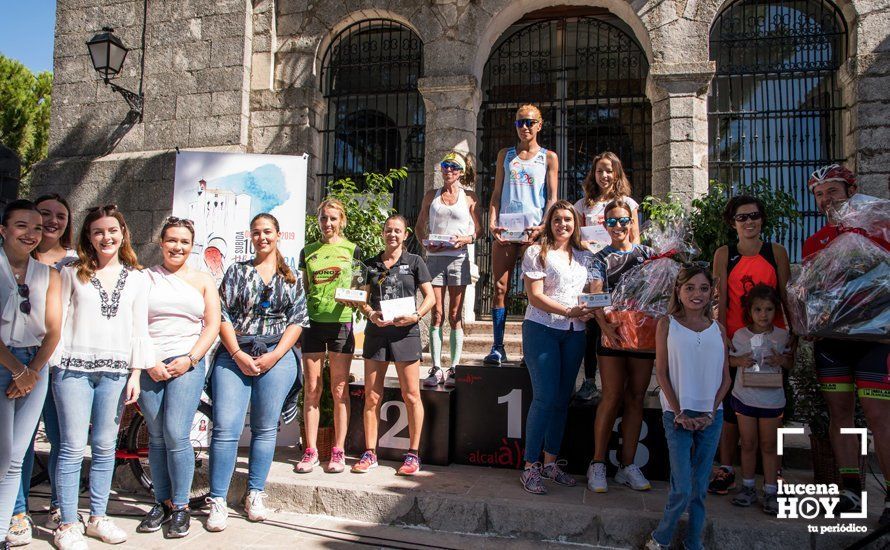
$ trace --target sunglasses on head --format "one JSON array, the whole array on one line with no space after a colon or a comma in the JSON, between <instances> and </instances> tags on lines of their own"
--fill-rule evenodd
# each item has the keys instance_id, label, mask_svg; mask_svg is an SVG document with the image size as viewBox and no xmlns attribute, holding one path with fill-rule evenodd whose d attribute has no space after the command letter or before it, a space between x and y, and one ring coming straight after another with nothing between
<instances>
[{"instance_id":1,"label":"sunglasses on head","mask_svg":"<svg viewBox=\"0 0 890 550\"><path fill-rule=\"evenodd\" d=\"M19 308L22 313L26 315L30 314L31 308L31 304L29 300L29 296L30 292L27 284L18 284L18 295L24 299L19 305Z\"/></svg>"},{"instance_id":2,"label":"sunglasses on head","mask_svg":"<svg viewBox=\"0 0 890 550\"><path fill-rule=\"evenodd\" d=\"M737 222L744 222L750 220L754 221L762 219L762 213L758 211L756 212L737 214L732 217Z\"/></svg>"},{"instance_id":3,"label":"sunglasses on head","mask_svg":"<svg viewBox=\"0 0 890 550\"><path fill-rule=\"evenodd\" d=\"M516 128L520 128L524 127L526 128L530 128L539 122L537 119L521 119L514 122Z\"/></svg>"},{"instance_id":4,"label":"sunglasses on head","mask_svg":"<svg viewBox=\"0 0 890 550\"><path fill-rule=\"evenodd\" d=\"M459 165L452 162L442 162L440 165L442 171L461 171L464 169Z\"/></svg>"},{"instance_id":5,"label":"sunglasses on head","mask_svg":"<svg viewBox=\"0 0 890 550\"><path fill-rule=\"evenodd\" d=\"M682 261L681 266L683 269L687 269L696 268L706 270L710 268L709 262L700 260L695 261L683 262Z\"/></svg>"},{"instance_id":6,"label":"sunglasses on head","mask_svg":"<svg viewBox=\"0 0 890 550\"><path fill-rule=\"evenodd\" d=\"M170 216L165 220L165 224L173 224L182 223L190 226L194 224L193 220L185 218L181 218L174 216Z\"/></svg>"},{"instance_id":7,"label":"sunglasses on head","mask_svg":"<svg viewBox=\"0 0 890 550\"><path fill-rule=\"evenodd\" d=\"M117 210L117 205L112 203L113 204L107 204L103 206L96 206L89 209L88 212L91 213L101 210L106 211L113 210Z\"/></svg>"},{"instance_id":8,"label":"sunglasses on head","mask_svg":"<svg viewBox=\"0 0 890 550\"><path fill-rule=\"evenodd\" d=\"M632 217L621 217L619 218L606 218L605 223L607 227L614 227L619 224L621 227L625 227L632 223Z\"/></svg>"}]
</instances>

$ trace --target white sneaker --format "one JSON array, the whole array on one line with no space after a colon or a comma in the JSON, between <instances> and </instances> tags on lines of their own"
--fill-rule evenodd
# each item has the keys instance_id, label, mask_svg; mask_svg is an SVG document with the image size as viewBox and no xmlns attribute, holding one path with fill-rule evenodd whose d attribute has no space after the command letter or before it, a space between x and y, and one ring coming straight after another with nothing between
<instances>
[{"instance_id":1,"label":"white sneaker","mask_svg":"<svg viewBox=\"0 0 890 550\"><path fill-rule=\"evenodd\" d=\"M95 521L88 521L86 528L86 535L96 538L107 544L119 544L127 541L127 533L122 529L115 525L111 519L107 517L102 517Z\"/></svg>"},{"instance_id":2,"label":"white sneaker","mask_svg":"<svg viewBox=\"0 0 890 550\"><path fill-rule=\"evenodd\" d=\"M437 367L431 367L428 372L428 376L423 381L423 387L435 387L444 382L445 376L441 368Z\"/></svg>"},{"instance_id":3,"label":"white sneaker","mask_svg":"<svg viewBox=\"0 0 890 550\"><path fill-rule=\"evenodd\" d=\"M77 525L73 525L67 529L63 530L57 528L54 533L54 545L59 550L88 550L89 546L84 538L83 534Z\"/></svg>"},{"instance_id":4,"label":"white sneaker","mask_svg":"<svg viewBox=\"0 0 890 550\"><path fill-rule=\"evenodd\" d=\"M245 511L250 521L259 522L264 521L268 516L268 511L265 504L265 500L268 496L264 491L252 490L246 495L244 503Z\"/></svg>"},{"instance_id":5,"label":"white sneaker","mask_svg":"<svg viewBox=\"0 0 890 550\"><path fill-rule=\"evenodd\" d=\"M210 510L208 518L206 522L206 529L211 532L219 532L224 530L227 526L228 511L227 504L224 498L218 497L207 497L205 501L210 505Z\"/></svg>"},{"instance_id":6,"label":"white sneaker","mask_svg":"<svg viewBox=\"0 0 890 550\"><path fill-rule=\"evenodd\" d=\"M606 468L604 463L592 463L587 470L588 487L592 492L599 493L606 493L608 490L608 485L606 477Z\"/></svg>"},{"instance_id":7,"label":"white sneaker","mask_svg":"<svg viewBox=\"0 0 890 550\"><path fill-rule=\"evenodd\" d=\"M61 513L60 509L56 508L55 509L51 508L47 515L47 517L44 525L48 529L54 531L60 526L61 522Z\"/></svg>"},{"instance_id":8,"label":"white sneaker","mask_svg":"<svg viewBox=\"0 0 890 550\"><path fill-rule=\"evenodd\" d=\"M650 534L650 536L647 542L644 550L669 550L669 546L659 544Z\"/></svg>"},{"instance_id":9,"label":"white sneaker","mask_svg":"<svg viewBox=\"0 0 890 550\"><path fill-rule=\"evenodd\" d=\"M643 491L651 489L651 484L644 476L637 465L631 464L618 470L615 477L615 481L618 483L623 484L637 491Z\"/></svg>"}]
</instances>

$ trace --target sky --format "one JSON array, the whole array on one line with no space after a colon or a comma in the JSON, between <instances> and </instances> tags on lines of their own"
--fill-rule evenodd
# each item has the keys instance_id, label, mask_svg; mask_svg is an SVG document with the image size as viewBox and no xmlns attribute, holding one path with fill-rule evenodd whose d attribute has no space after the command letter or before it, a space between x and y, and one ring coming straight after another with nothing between
<instances>
[{"instance_id":1,"label":"sky","mask_svg":"<svg viewBox=\"0 0 890 550\"><path fill-rule=\"evenodd\" d=\"M53 71L53 50L56 0L0 0L2 15L0 19L0 51L4 56L18 60L34 72Z\"/></svg>"}]
</instances>

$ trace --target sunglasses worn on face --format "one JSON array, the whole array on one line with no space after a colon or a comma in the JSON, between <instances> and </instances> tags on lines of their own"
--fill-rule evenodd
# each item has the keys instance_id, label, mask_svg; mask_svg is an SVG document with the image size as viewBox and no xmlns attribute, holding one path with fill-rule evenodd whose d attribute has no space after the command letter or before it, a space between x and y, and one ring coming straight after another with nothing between
<instances>
[{"instance_id":1,"label":"sunglasses worn on face","mask_svg":"<svg viewBox=\"0 0 890 550\"><path fill-rule=\"evenodd\" d=\"M534 119L521 119L514 122L516 128L520 128L524 127L526 128L530 128L539 122L538 120Z\"/></svg>"},{"instance_id":2,"label":"sunglasses worn on face","mask_svg":"<svg viewBox=\"0 0 890 550\"><path fill-rule=\"evenodd\" d=\"M754 212L734 215L733 218L736 222L744 222L750 220L754 221L762 219L762 214L758 211Z\"/></svg>"},{"instance_id":3,"label":"sunglasses worn on face","mask_svg":"<svg viewBox=\"0 0 890 550\"><path fill-rule=\"evenodd\" d=\"M440 166L443 172L446 171L462 171L461 166L455 163L449 162L441 162Z\"/></svg>"},{"instance_id":4,"label":"sunglasses worn on face","mask_svg":"<svg viewBox=\"0 0 890 550\"><path fill-rule=\"evenodd\" d=\"M31 304L29 300L29 296L30 292L27 284L18 284L18 295L24 299L19 305L19 308L22 313L26 315L30 314L31 308Z\"/></svg>"},{"instance_id":5,"label":"sunglasses worn on face","mask_svg":"<svg viewBox=\"0 0 890 550\"><path fill-rule=\"evenodd\" d=\"M606 218L605 223L607 227L614 227L619 224L622 227L626 227L632 222L632 218L628 217L621 217L619 218Z\"/></svg>"}]
</instances>

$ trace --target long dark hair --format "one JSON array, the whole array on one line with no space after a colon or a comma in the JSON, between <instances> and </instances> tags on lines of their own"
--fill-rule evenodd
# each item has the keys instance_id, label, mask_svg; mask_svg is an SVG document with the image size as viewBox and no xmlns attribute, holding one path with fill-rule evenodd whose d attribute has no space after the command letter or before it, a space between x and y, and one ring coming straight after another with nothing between
<instances>
[{"instance_id":1,"label":"long dark hair","mask_svg":"<svg viewBox=\"0 0 890 550\"><path fill-rule=\"evenodd\" d=\"M555 242L555 238L552 227L552 219L557 210L566 210L572 213L574 221L574 227L573 232L569 239L570 249L581 251L585 249L581 245L579 216L577 212L569 201L563 200L559 200L551 206L545 218L544 224L544 228L538 240L540 247L540 256L542 267L546 267L546 255L548 250L552 248ZM573 257L570 250L570 258Z\"/></svg>"},{"instance_id":2,"label":"long dark hair","mask_svg":"<svg viewBox=\"0 0 890 550\"><path fill-rule=\"evenodd\" d=\"M714 278L710 270L702 264L695 263L691 264L684 264L679 271L669 300L668 309L668 315L674 315L681 312L685 313L685 309L679 298L679 291L680 287L694 277L700 274L704 275L712 288L712 296L705 308L705 314L707 318L713 320L713 298Z\"/></svg>"},{"instance_id":3,"label":"long dark hair","mask_svg":"<svg viewBox=\"0 0 890 550\"><path fill-rule=\"evenodd\" d=\"M23 199L19 199L11 202L7 205L3 213L1 222L4 227L8 225L10 215L16 211L30 211L39 212L34 203L29 200Z\"/></svg>"},{"instance_id":4,"label":"long dark hair","mask_svg":"<svg viewBox=\"0 0 890 550\"><path fill-rule=\"evenodd\" d=\"M775 309L776 314L780 313L782 305L779 294L775 288L766 284L758 283L751 288L747 293L742 296L741 303L743 310L743 319L747 326L753 323L753 319L751 315L751 311L754 301L759 299L768 301L772 303Z\"/></svg>"},{"instance_id":5,"label":"long dark hair","mask_svg":"<svg viewBox=\"0 0 890 550\"><path fill-rule=\"evenodd\" d=\"M631 194L631 187L620 159L616 154L610 151L605 151L594 157L591 168L582 184L585 196L585 205L589 207L598 202L604 200L613 200L628 196ZM610 189L601 189L595 178L595 174L597 163L602 160L610 160L614 174L613 177L613 183Z\"/></svg>"},{"instance_id":6,"label":"long dark hair","mask_svg":"<svg viewBox=\"0 0 890 550\"><path fill-rule=\"evenodd\" d=\"M52 200L58 202L64 206L68 214L68 218L66 227L59 241L62 247L66 249L71 249L72 245L73 223L71 209L66 199L56 193L50 193L39 196L34 202L39 211L39 205L43 202Z\"/></svg>"},{"instance_id":7,"label":"long dark hair","mask_svg":"<svg viewBox=\"0 0 890 550\"><path fill-rule=\"evenodd\" d=\"M281 277L289 284L296 284L296 277L285 261L283 256L276 243L276 273ZM273 225L277 233L280 232L280 225L276 217L269 213L261 213L254 216L250 223L251 229L257 221L263 219L270 221Z\"/></svg>"},{"instance_id":8,"label":"long dark hair","mask_svg":"<svg viewBox=\"0 0 890 550\"><path fill-rule=\"evenodd\" d=\"M104 217L113 217L118 221L122 234L122 241L118 253L119 261L125 266L132 269L143 269L138 262L137 256L132 247L130 232L123 215L114 204L91 208L82 224L78 240L77 252L79 259L76 263L78 278L83 282L87 282L95 273L98 268L98 255L90 239L90 230L92 223Z\"/></svg>"}]
</instances>

